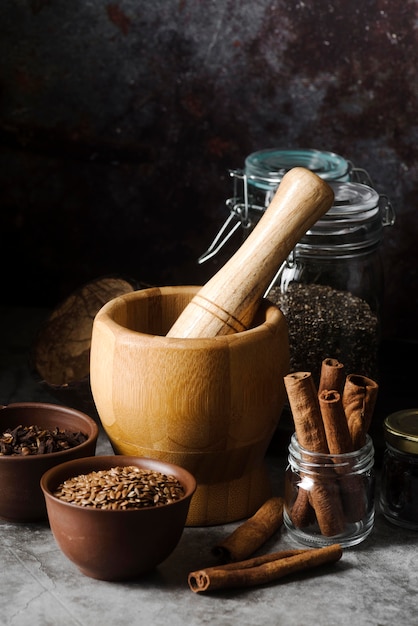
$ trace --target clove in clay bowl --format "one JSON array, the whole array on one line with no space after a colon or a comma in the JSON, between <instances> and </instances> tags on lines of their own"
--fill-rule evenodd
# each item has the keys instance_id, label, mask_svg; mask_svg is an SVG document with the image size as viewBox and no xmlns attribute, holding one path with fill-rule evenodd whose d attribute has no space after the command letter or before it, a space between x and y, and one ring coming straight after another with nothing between
<instances>
[{"instance_id":1,"label":"clove in clay bowl","mask_svg":"<svg viewBox=\"0 0 418 626\"><path fill-rule=\"evenodd\" d=\"M69 460L94 455L100 429L94 419L75 409L54 404L34 402L10 403L0 407L0 518L15 523L46 521L47 515L44 497L40 485L41 476L50 468Z\"/></svg>"}]
</instances>

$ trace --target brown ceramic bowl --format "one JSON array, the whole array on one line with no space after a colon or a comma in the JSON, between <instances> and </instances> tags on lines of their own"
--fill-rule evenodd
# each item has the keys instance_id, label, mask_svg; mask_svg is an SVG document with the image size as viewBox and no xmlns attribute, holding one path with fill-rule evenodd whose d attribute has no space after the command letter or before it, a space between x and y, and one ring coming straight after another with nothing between
<instances>
[{"instance_id":1,"label":"brown ceramic bowl","mask_svg":"<svg viewBox=\"0 0 418 626\"><path fill-rule=\"evenodd\" d=\"M2 434L9 428L13 429L18 426L31 426L35 425L48 430L52 430L57 427L62 430L67 430L73 433L81 432L88 436L86 441L72 448L60 451L42 454L32 454L28 456L16 455L0 455L0 517L11 522L33 522L47 519L47 515L44 496L40 487L40 479L45 472L52 467L69 460L81 457L94 455L99 432L98 426L94 419L74 409L49 403L25 402L9 404L0 408L0 427Z\"/></svg>"},{"instance_id":2,"label":"brown ceramic bowl","mask_svg":"<svg viewBox=\"0 0 418 626\"><path fill-rule=\"evenodd\" d=\"M111 455L74 460L51 469L41 478L41 485L45 498L51 530L58 545L67 558L75 564L84 575L97 579L111 581L119 581L137 578L153 569L170 555L177 545L183 532L191 499L196 488L196 481L188 471L176 465L157 460L132 456ZM130 465L175 476L184 488L184 496L178 500L163 505L124 510L114 510L93 508L67 502L53 495L57 487L67 479L94 471L103 470Z\"/></svg>"}]
</instances>

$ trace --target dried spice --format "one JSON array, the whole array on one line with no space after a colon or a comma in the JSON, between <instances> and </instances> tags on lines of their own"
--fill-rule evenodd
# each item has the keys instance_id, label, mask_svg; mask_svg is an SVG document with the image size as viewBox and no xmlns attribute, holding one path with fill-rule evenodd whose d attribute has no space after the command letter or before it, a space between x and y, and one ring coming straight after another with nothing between
<instances>
[{"instance_id":1,"label":"dried spice","mask_svg":"<svg viewBox=\"0 0 418 626\"><path fill-rule=\"evenodd\" d=\"M0 456L26 456L52 453L61 451L76 447L87 440L87 435L80 432L73 432L56 427L51 430L42 428L37 425L32 425L28 426L18 425L18 427L5 429L0 437Z\"/></svg>"},{"instance_id":2,"label":"dried spice","mask_svg":"<svg viewBox=\"0 0 418 626\"><path fill-rule=\"evenodd\" d=\"M309 528L304 536L306 540L317 541L315 524L323 537L339 536L340 540L357 541L367 536L373 522L373 446L367 434L377 396L378 384L363 376L350 374L344 378L344 365L336 359L327 357L321 364L321 378L318 387L323 390L318 394L311 372L294 372L283 377L294 421L295 433L289 446L288 466L286 470L286 482L285 523L291 531ZM351 530L350 525L356 525L354 534ZM338 387L340 392L332 388Z\"/></svg>"},{"instance_id":3,"label":"dried spice","mask_svg":"<svg viewBox=\"0 0 418 626\"><path fill-rule=\"evenodd\" d=\"M146 508L144 507L162 506L174 502L184 496L184 489L180 482L173 476L156 471L143 469L133 466L117 467L106 470L93 471L87 474L81 474L66 480L54 491L54 496L73 504L91 508L121 510Z\"/></svg>"},{"instance_id":4,"label":"dried spice","mask_svg":"<svg viewBox=\"0 0 418 626\"><path fill-rule=\"evenodd\" d=\"M317 284L290 283L285 293L281 293L280 288L275 286L269 291L268 298L280 308L288 324L290 351L290 371L311 371L316 385L320 377L320 366L323 360L330 355L343 362L348 373L354 372L377 379L377 363L379 332L377 315L371 310L367 302L348 292Z\"/></svg>"},{"instance_id":5,"label":"dried spice","mask_svg":"<svg viewBox=\"0 0 418 626\"><path fill-rule=\"evenodd\" d=\"M219 555L225 562L237 561L241 561L247 558L258 549L277 532L283 522L283 508L284 500L280 497L271 497L257 510L255 514L247 519L230 534L217 544L212 550L214 555Z\"/></svg>"},{"instance_id":6,"label":"dried spice","mask_svg":"<svg viewBox=\"0 0 418 626\"><path fill-rule=\"evenodd\" d=\"M336 562L342 558L342 548L340 544L336 543L329 546L315 549L304 549L286 550L259 556L244 560L206 568L190 572L188 576L188 583L191 590L195 593L220 590L232 588L249 587L271 583L284 577L299 572L304 572L323 565Z\"/></svg>"}]
</instances>

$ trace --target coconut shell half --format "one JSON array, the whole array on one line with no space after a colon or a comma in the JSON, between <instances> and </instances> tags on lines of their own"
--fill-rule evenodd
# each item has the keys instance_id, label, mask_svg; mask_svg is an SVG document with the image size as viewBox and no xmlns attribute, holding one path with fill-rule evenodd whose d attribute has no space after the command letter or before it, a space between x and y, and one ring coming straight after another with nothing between
<instances>
[{"instance_id":1,"label":"coconut shell half","mask_svg":"<svg viewBox=\"0 0 418 626\"><path fill-rule=\"evenodd\" d=\"M43 387L64 404L80 410L97 419L98 417L91 391L89 370L92 329L95 316L102 306L115 297L149 286L134 280L111 276L99 278L86 284L75 291L57 307L53 311L39 329L32 347L30 357L30 368L35 378Z\"/></svg>"}]
</instances>

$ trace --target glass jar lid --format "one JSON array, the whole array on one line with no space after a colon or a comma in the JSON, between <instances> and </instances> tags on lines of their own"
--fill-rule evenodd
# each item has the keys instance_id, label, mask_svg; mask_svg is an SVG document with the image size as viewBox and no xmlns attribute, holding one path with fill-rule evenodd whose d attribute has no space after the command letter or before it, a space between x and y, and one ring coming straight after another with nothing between
<instances>
[{"instance_id":1,"label":"glass jar lid","mask_svg":"<svg viewBox=\"0 0 418 626\"><path fill-rule=\"evenodd\" d=\"M339 181L349 180L351 165L347 160L335 153L310 149L283 150L277 149L267 149L251 153L245 160L245 173L248 178L248 183L258 187L266 189L272 186L276 187L281 181L286 172L295 167L303 167L312 171L325 180L330 181Z\"/></svg>"},{"instance_id":2,"label":"glass jar lid","mask_svg":"<svg viewBox=\"0 0 418 626\"><path fill-rule=\"evenodd\" d=\"M387 416L384 422L384 435L387 442L394 448L402 452L418 455L418 408L398 411Z\"/></svg>"},{"instance_id":3,"label":"glass jar lid","mask_svg":"<svg viewBox=\"0 0 418 626\"><path fill-rule=\"evenodd\" d=\"M382 236L383 221L379 194L372 188L361 183L343 182L328 182L334 193L334 204L305 234L297 245L299 252L304 253L317 247L325 250L344 252L345 250L350 251L379 244Z\"/></svg>"}]
</instances>

